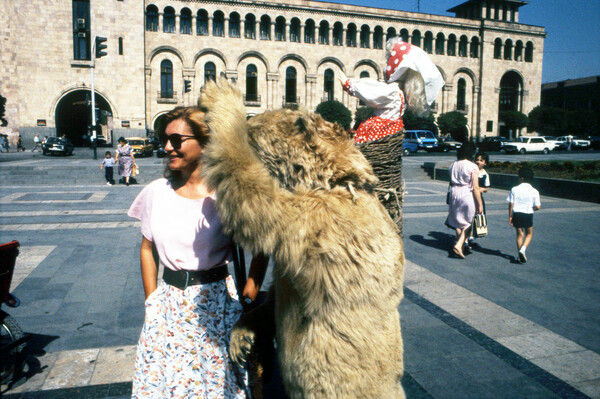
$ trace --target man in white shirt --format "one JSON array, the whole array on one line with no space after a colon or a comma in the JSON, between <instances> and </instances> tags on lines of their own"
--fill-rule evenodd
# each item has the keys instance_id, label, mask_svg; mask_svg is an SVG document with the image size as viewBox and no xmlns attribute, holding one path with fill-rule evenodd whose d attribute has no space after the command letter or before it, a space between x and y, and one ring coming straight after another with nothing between
<instances>
[{"instance_id":1,"label":"man in white shirt","mask_svg":"<svg viewBox=\"0 0 600 399\"><path fill-rule=\"evenodd\" d=\"M526 249L532 239L533 231L533 213L541 208L540 196L538 190L534 189L530 184L533 180L534 174L531 168L524 166L518 172L521 184L512 188L507 200L509 203L508 208L509 224L515 227L516 233L516 241L518 252L518 259L523 263L527 262Z\"/></svg>"}]
</instances>

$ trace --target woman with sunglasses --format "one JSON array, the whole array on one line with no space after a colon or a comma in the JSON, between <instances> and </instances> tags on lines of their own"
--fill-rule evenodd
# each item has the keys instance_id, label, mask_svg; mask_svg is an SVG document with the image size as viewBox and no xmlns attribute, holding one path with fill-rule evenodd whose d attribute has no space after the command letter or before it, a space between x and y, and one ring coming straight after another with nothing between
<instances>
[{"instance_id":1,"label":"woman with sunglasses","mask_svg":"<svg viewBox=\"0 0 600 399\"><path fill-rule=\"evenodd\" d=\"M231 329L241 315L243 309L238 299L233 279L227 272L227 265L232 259L232 243L229 236L223 233L215 205L215 195L207 186L202 176L201 158L209 136L203 113L197 107L179 107L166 114L162 141L169 160L164 177L149 184L136 198L127 214L142 221L142 240L140 253L142 278L146 299L146 315L137 350L132 397L181 398L195 397L244 398L249 396L246 371L229 360L228 348ZM249 280L244 291L251 300L255 299L266 265L253 262L250 275L259 276ZM164 268L163 279L157 285L158 263Z\"/></svg>"},{"instance_id":2,"label":"woman with sunglasses","mask_svg":"<svg viewBox=\"0 0 600 399\"><path fill-rule=\"evenodd\" d=\"M119 145L116 150L115 157L115 163L118 163L118 172L125 180L125 184L129 187L129 182L132 171L135 164L135 159L132 148L124 137L121 137L118 139Z\"/></svg>"}]
</instances>

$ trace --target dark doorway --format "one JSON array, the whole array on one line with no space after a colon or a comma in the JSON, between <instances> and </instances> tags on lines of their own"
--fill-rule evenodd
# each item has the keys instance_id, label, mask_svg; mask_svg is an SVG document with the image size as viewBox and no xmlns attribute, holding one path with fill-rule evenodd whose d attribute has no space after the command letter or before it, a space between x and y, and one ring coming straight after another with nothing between
<instances>
[{"instance_id":1,"label":"dark doorway","mask_svg":"<svg viewBox=\"0 0 600 399\"><path fill-rule=\"evenodd\" d=\"M61 98L56 108L55 116L57 137L65 134L75 146L84 146L89 145L88 126L91 125L91 103L90 90L77 90L67 94ZM107 128L107 120L112 118L112 111L107 101L102 97L96 93L95 101L97 125L101 125L97 132L104 132Z\"/></svg>"},{"instance_id":2,"label":"dark doorway","mask_svg":"<svg viewBox=\"0 0 600 399\"><path fill-rule=\"evenodd\" d=\"M523 81L520 75L512 70L503 75L500 82L499 105L499 111L521 111L522 107ZM499 132L501 136L510 139L514 139L515 133L507 128L499 116Z\"/></svg>"}]
</instances>

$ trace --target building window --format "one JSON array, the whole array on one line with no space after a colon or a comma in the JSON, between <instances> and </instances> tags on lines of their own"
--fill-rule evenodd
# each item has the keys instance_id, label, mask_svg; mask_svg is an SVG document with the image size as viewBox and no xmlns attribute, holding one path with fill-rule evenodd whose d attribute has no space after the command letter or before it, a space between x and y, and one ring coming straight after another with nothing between
<instances>
[{"instance_id":1,"label":"building window","mask_svg":"<svg viewBox=\"0 0 600 399\"><path fill-rule=\"evenodd\" d=\"M501 59L502 47L502 41L500 38L496 38L494 42L494 59Z\"/></svg>"},{"instance_id":2,"label":"building window","mask_svg":"<svg viewBox=\"0 0 600 399\"><path fill-rule=\"evenodd\" d=\"M214 63L212 62L207 62L204 67L204 82L206 83L211 80L215 81L216 79L216 68Z\"/></svg>"},{"instance_id":3,"label":"building window","mask_svg":"<svg viewBox=\"0 0 600 399\"><path fill-rule=\"evenodd\" d=\"M334 73L331 69L327 69L324 73L324 90L325 98L322 100L330 101L334 100Z\"/></svg>"},{"instance_id":4,"label":"building window","mask_svg":"<svg viewBox=\"0 0 600 399\"><path fill-rule=\"evenodd\" d=\"M461 36L459 43L458 55L461 57L467 57L468 39L465 35Z\"/></svg>"},{"instance_id":5,"label":"building window","mask_svg":"<svg viewBox=\"0 0 600 399\"><path fill-rule=\"evenodd\" d=\"M253 102L258 102L257 77L257 68L254 64L249 64L246 69L246 101Z\"/></svg>"},{"instance_id":6,"label":"building window","mask_svg":"<svg viewBox=\"0 0 600 399\"><path fill-rule=\"evenodd\" d=\"M167 7L164 9L163 18L163 32L168 33L175 33L175 10L171 7Z\"/></svg>"},{"instance_id":7,"label":"building window","mask_svg":"<svg viewBox=\"0 0 600 399\"><path fill-rule=\"evenodd\" d=\"M450 34L448 38L447 45L447 55L450 56L455 56L456 54L456 37L454 34Z\"/></svg>"},{"instance_id":8,"label":"building window","mask_svg":"<svg viewBox=\"0 0 600 399\"><path fill-rule=\"evenodd\" d=\"M522 61L523 59L523 45L522 41L518 40L516 43L514 56L514 60L517 61Z\"/></svg>"},{"instance_id":9,"label":"building window","mask_svg":"<svg viewBox=\"0 0 600 399\"><path fill-rule=\"evenodd\" d=\"M271 20L269 16L265 15L261 16L259 31L260 29L260 39L263 40L271 40L270 34Z\"/></svg>"},{"instance_id":10,"label":"building window","mask_svg":"<svg viewBox=\"0 0 600 399\"><path fill-rule=\"evenodd\" d=\"M173 92L173 66L171 60L163 60L161 63L161 89L160 98L173 98L174 93Z\"/></svg>"},{"instance_id":11,"label":"building window","mask_svg":"<svg viewBox=\"0 0 600 399\"><path fill-rule=\"evenodd\" d=\"M146 30L155 32L158 31L158 8L154 5L149 5L146 10Z\"/></svg>"},{"instance_id":12,"label":"building window","mask_svg":"<svg viewBox=\"0 0 600 399\"><path fill-rule=\"evenodd\" d=\"M504 47L504 59L507 60L512 60L512 40L508 39L509 40L506 40Z\"/></svg>"},{"instance_id":13,"label":"building window","mask_svg":"<svg viewBox=\"0 0 600 399\"><path fill-rule=\"evenodd\" d=\"M445 41L445 37L443 33L438 33L436 37L436 54L440 55L444 55Z\"/></svg>"},{"instance_id":14,"label":"building window","mask_svg":"<svg viewBox=\"0 0 600 399\"><path fill-rule=\"evenodd\" d=\"M360 36L360 47L363 48L370 48L370 29L368 25L364 25L361 27Z\"/></svg>"},{"instance_id":15,"label":"building window","mask_svg":"<svg viewBox=\"0 0 600 399\"><path fill-rule=\"evenodd\" d=\"M224 29L224 14L220 11L215 11L213 15L213 33L212 31L213 36L223 37L225 36Z\"/></svg>"},{"instance_id":16,"label":"building window","mask_svg":"<svg viewBox=\"0 0 600 399\"><path fill-rule=\"evenodd\" d=\"M347 35L346 46L349 47L356 47L356 38L357 28L355 24L351 23L348 26L347 31Z\"/></svg>"},{"instance_id":17,"label":"building window","mask_svg":"<svg viewBox=\"0 0 600 399\"><path fill-rule=\"evenodd\" d=\"M421 34L419 30L414 30L412 35L411 44L412 44L416 46L421 47Z\"/></svg>"},{"instance_id":18,"label":"building window","mask_svg":"<svg viewBox=\"0 0 600 399\"><path fill-rule=\"evenodd\" d=\"M275 40L278 41L286 41L285 30L286 23L285 18L280 16L276 18L275 27Z\"/></svg>"},{"instance_id":19,"label":"building window","mask_svg":"<svg viewBox=\"0 0 600 399\"><path fill-rule=\"evenodd\" d=\"M285 98L284 96L285 103L290 104L290 103L294 104L298 103L296 85L297 87L297 78L296 69L293 67L289 67L286 69L285 92Z\"/></svg>"},{"instance_id":20,"label":"building window","mask_svg":"<svg viewBox=\"0 0 600 399\"><path fill-rule=\"evenodd\" d=\"M466 83L465 79L461 78L458 81L457 94L457 98L456 109L459 111L466 111Z\"/></svg>"},{"instance_id":21,"label":"building window","mask_svg":"<svg viewBox=\"0 0 600 399\"><path fill-rule=\"evenodd\" d=\"M91 42L90 35L90 7L89 0L74 0L72 4L73 8L73 40L74 60L91 60L90 47Z\"/></svg>"},{"instance_id":22,"label":"building window","mask_svg":"<svg viewBox=\"0 0 600 399\"><path fill-rule=\"evenodd\" d=\"M208 14L206 10L202 9L197 12L197 35L208 35Z\"/></svg>"},{"instance_id":23,"label":"building window","mask_svg":"<svg viewBox=\"0 0 600 399\"><path fill-rule=\"evenodd\" d=\"M252 14L247 14L245 18L245 32L244 34L246 39L256 39L256 19L254 15Z\"/></svg>"},{"instance_id":24,"label":"building window","mask_svg":"<svg viewBox=\"0 0 600 399\"><path fill-rule=\"evenodd\" d=\"M432 32L429 31L425 33L424 44L423 48L426 53L431 54L433 53L433 36Z\"/></svg>"},{"instance_id":25,"label":"building window","mask_svg":"<svg viewBox=\"0 0 600 399\"><path fill-rule=\"evenodd\" d=\"M118 53L119 55L123 55L123 39L124 38L120 37L118 39Z\"/></svg>"},{"instance_id":26,"label":"building window","mask_svg":"<svg viewBox=\"0 0 600 399\"><path fill-rule=\"evenodd\" d=\"M230 14L229 19L229 37L238 38L240 37L240 16L238 13L234 12Z\"/></svg>"},{"instance_id":27,"label":"building window","mask_svg":"<svg viewBox=\"0 0 600 399\"><path fill-rule=\"evenodd\" d=\"M183 34L191 34L192 32L192 16L191 11L187 8L185 8L181 10L180 21L180 33Z\"/></svg>"},{"instance_id":28,"label":"building window","mask_svg":"<svg viewBox=\"0 0 600 399\"><path fill-rule=\"evenodd\" d=\"M402 29L400 32L400 36L403 41L408 43L409 41L409 37L408 30L406 29Z\"/></svg>"},{"instance_id":29,"label":"building window","mask_svg":"<svg viewBox=\"0 0 600 399\"><path fill-rule=\"evenodd\" d=\"M314 38L315 32L315 23L312 19L308 19L305 24L304 41L306 43L314 44L315 42L315 36Z\"/></svg>"},{"instance_id":30,"label":"building window","mask_svg":"<svg viewBox=\"0 0 600 399\"><path fill-rule=\"evenodd\" d=\"M374 30L373 39L373 48L376 49L382 49L383 47L383 28L379 26L376 26Z\"/></svg>"},{"instance_id":31,"label":"building window","mask_svg":"<svg viewBox=\"0 0 600 399\"><path fill-rule=\"evenodd\" d=\"M470 57L473 58L478 58L479 56L479 38L475 36L473 37L472 37L470 45Z\"/></svg>"},{"instance_id":32,"label":"building window","mask_svg":"<svg viewBox=\"0 0 600 399\"><path fill-rule=\"evenodd\" d=\"M337 22L334 24L333 31L333 45L336 46L343 46L343 26L341 22Z\"/></svg>"},{"instance_id":33,"label":"building window","mask_svg":"<svg viewBox=\"0 0 600 399\"><path fill-rule=\"evenodd\" d=\"M301 42L300 33L300 20L297 18L293 18L291 21L290 26L290 30L289 35L291 43L292 42Z\"/></svg>"},{"instance_id":34,"label":"building window","mask_svg":"<svg viewBox=\"0 0 600 399\"><path fill-rule=\"evenodd\" d=\"M389 27L386 34L386 41L387 41L395 37L396 37L396 31L393 27Z\"/></svg>"},{"instance_id":35,"label":"building window","mask_svg":"<svg viewBox=\"0 0 600 399\"><path fill-rule=\"evenodd\" d=\"M488 120L486 123L486 132L493 132L493 122L492 120Z\"/></svg>"},{"instance_id":36,"label":"building window","mask_svg":"<svg viewBox=\"0 0 600 399\"><path fill-rule=\"evenodd\" d=\"M321 21L319 28L319 44L323 44L328 45L329 43L329 23L326 21Z\"/></svg>"},{"instance_id":37,"label":"building window","mask_svg":"<svg viewBox=\"0 0 600 399\"><path fill-rule=\"evenodd\" d=\"M525 50L525 62L533 62L533 43L531 42L527 42Z\"/></svg>"}]
</instances>

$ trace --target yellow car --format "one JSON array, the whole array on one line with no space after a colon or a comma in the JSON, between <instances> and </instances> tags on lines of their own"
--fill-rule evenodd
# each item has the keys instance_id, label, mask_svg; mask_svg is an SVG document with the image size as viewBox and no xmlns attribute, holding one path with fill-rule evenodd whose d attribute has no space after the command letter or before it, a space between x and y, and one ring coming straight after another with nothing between
<instances>
[{"instance_id":1,"label":"yellow car","mask_svg":"<svg viewBox=\"0 0 600 399\"><path fill-rule=\"evenodd\" d=\"M153 147L151 143L149 138L133 137L127 138L128 144L132 147L132 151L135 156L140 156L144 157L153 155Z\"/></svg>"}]
</instances>

